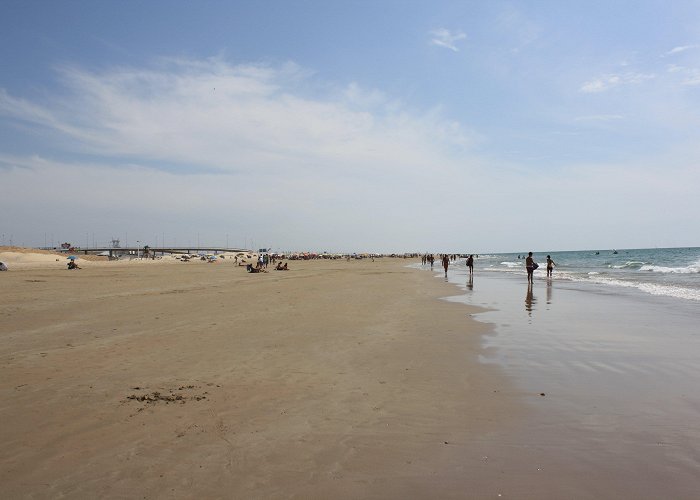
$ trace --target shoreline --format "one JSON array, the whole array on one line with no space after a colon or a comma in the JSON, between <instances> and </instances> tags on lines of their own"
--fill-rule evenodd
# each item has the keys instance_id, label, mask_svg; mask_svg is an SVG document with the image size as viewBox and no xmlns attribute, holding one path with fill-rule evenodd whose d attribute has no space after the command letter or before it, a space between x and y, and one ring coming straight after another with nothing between
<instances>
[{"instance_id":1,"label":"shoreline","mask_svg":"<svg viewBox=\"0 0 700 500\"><path fill-rule=\"evenodd\" d=\"M548 476L542 496L589 498L694 498L700 488L697 472L700 466L696 451L700 443L700 428L696 424L700 399L695 388L700 380L700 341L695 334L699 310L695 302L673 297L650 295L635 289L602 289L586 283L539 279L529 288L525 277L487 272L475 275L470 282L465 271L455 268L449 278L463 293L449 298L452 302L487 308L473 316L494 326L494 333L485 337L486 356L481 361L498 365L524 394L541 391L541 400L522 399L527 406L527 432L520 432L515 439L523 449L529 449L529 460Z\"/></svg>"}]
</instances>

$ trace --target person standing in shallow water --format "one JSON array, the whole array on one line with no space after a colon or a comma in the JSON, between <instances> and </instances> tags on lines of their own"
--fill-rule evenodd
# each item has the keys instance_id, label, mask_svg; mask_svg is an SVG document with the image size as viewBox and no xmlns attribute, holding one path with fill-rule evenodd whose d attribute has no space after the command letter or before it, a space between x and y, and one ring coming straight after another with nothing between
<instances>
[{"instance_id":1,"label":"person standing in shallow water","mask_svg":"<svg viewBox=\"0 0 700 500\"><path fill-rule=\"evenodd\" d=\"M473 275L473 256L471 253L467 259L466 264L468 268L470 276L471 275Z\"/></svg>"},{"instance_id":2,"label":"person standing in shallow water","mask_svg":"<svg viewBox=\"0 0 700 500\"><path fill-rule=\"evenodd\" d=\"M534 281L533 273L537 266L532 256L533 254L532 252L528 252L528 256L526 259L526 267L527 273L528 283L533 283Z\"/></svg>"},{"instance_id":3,"label":"person standing in shallow water","mask_svg":"<svg viewBox=\"0 0 700 500\"><path fill-rule=\"evenodd\" d=\"M556 265L553 260L552 260L550 255L547 255L547 267L546 269L547 273L547 277L551 277L552 275L553 267Z\"/></svg>"},{"instance_id":4,"label":"person standing in shallow water","mask_svg":"<svg viewBox=\"0 0 700 500\"><path fill-rule=\"evenodd\" d=\"M447 278L447 273L449 265L449 257L447 254L443 254L442 259L442 263L445 271L445 275Z\"/></svg>"}]
</instances>

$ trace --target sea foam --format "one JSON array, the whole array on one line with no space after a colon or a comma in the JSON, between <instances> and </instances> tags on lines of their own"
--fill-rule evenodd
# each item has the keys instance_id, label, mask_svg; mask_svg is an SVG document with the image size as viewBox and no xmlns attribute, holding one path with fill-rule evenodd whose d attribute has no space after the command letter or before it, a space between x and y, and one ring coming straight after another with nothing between
<instances>
[{"instance_id":1,"label":"sea foam","mask_svg":"<svg viewBox=\"0 0 700 500\"><path fill-rule=\"evenodd\" d=\"M700 261L698 261L684 267L672 267L649 265L644 265L640 267L640 271L647 271L663 273L674 273L687 274L700 273Z\"/></svg>"}]
</instances>

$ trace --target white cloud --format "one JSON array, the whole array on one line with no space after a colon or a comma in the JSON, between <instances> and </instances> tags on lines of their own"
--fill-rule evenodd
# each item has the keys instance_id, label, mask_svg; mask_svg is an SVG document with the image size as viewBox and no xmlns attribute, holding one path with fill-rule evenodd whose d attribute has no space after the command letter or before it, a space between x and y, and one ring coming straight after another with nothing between
<instances>
[{"instance_id":1,"label":"white cloud","mask_svg":"<svg viewBox=\"0 0 700 500\"><path fill-rule=\"evenodd\" d=\"M584 83L581 88L582 91L588 93L601 92L608 89L613 87L619 85L620 81L619 76L615 75L609 75L604 77L598 78Z\"/></svg>"},{"instance_id":2,"label":"white cloud","mask_svg":"<svg viewBox=\"0 0 700 500\"><path fill-rule=\"evenodd\" d=\"M654 79L657 76L653 74L633 73L618 74L608 74L584 83L580 88L581 91L585 93L594 93L606 91L619 86L631 84L638 84L648 80Z\"/></svg>"},{"instance_id":3,"label":"white cloud","mask_svg":"<svg viewBox=\"0 0 700 500\"><path fill-rule=\"evenodd\" d=\"M431 44L447 48L456 52L460 50L456 47L456 42L466 39L466 34L459 32L452 33L449 29L441 28L429 32L432 37L430 42Z\"/></svg>"},{"instance_id":4,"label":"white cloud","mask_svg":"<svg viewBox=\"0 0 700 500\"><path fill-rule=\"evenodd\" d=\"M218 60L202 61L169 61L160 69L121 68L102 73L89 72L76 68L62 68L62 75L70 95L42 105L14 98L5 92L0 94L0 114L53 129L70 137L73 150L110 157L131 158L163 165L186 165L189 169L228 172L256 171L274 174L286 169L319 175L345 168L376 170L380 172L397 172L431 163L437 152L449 149L462 150L474 142L471 134L432 111L418 113L404 108L375 91L366 91L355 83L343 88L326 87L319 98L318 83L293 65L279 67L247 65L232 66ZM313 97L308 96L308 88L314 88Z\"/></svg>"},{"instance_id":5,"label":"white cloud","mask_svg":"<svg viewBox=\"0 0 700 500\"><path fill-rule=\"evenodd\" d=\"M675 47L664 54L664 56L670 56L678 54L689 50L696 49L700 47L700 45L696 44L680 46Z\"/></svg>"}]
</instances>

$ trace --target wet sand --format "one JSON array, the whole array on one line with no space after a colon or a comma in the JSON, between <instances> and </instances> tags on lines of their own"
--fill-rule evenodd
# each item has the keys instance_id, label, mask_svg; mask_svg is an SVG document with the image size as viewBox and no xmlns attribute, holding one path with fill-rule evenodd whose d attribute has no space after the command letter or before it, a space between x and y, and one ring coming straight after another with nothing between
<instances>
[{"instance_id":1,"label":"wet sand","mask_svg":"<svg viewBox=\"0 0 700 500\"><path fill-rule=\"evenodd\" d=\"M700 340L698 336L699 304L693 301L646 294L635 289L609 288L536 276L534 287L528 288L524 272L521 278L496 273L482 272L469 281L463 270L456 267L450 279L466 293L451 299L456 302L491 309L474 316L495 326L495 332L487 337L484 360L502 367L523 393L540 392L545 395L537 402L527 401L527 432L518 432L517 441L530 452L530 458L544 475L550 498L697 498L700 493L700 391ZM551 477L559 478L553 485Z\"/></svg>"},{"instance_id":2,"label":"wet sand","mask_svg":"<svg viewBox=\"0 0 700 500\"><path fill-rule=\"evenodd\" d=\"M290 262L291 271L251 275L231 262L134 265L127 263L95 263L77 272L63 269L25 269L0 275L0 439L0 483L3 497L137 498L462 498L468 493L495 497L505 484L498 459L487 456L499 446L499 435L519 422L519 407L510 384L497 367L478 364L482 335L489 327L470 319L471 308L437 299L453 288L406 267L404 259Z\"/></svg>"}]
</instances>

